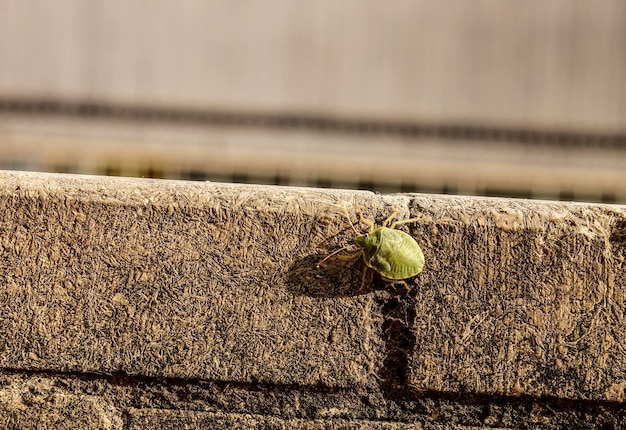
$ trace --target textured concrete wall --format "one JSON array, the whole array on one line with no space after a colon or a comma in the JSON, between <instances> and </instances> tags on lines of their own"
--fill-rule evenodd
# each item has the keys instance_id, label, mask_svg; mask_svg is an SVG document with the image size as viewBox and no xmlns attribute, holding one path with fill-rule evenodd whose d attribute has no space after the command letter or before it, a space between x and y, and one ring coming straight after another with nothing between
<instances>
[{"instance_id":1,"label":"textured concrete wall","mask_svg":"<svg viewBox=\"0 0 626 430\"><path fill-rule=\"evenodd\" d=\"M188 427L325 428L470 428L474 426L559 428L562 424L611 428L626 424L626 349L625 305L626 207L620 206L425 195L380 195L364 192L8 172L0 172L0 421L6 428L180 428ZM365 289L359 291L363 261L332 260L319 268L316 263L327 254L351 242L354 235L340 206L345 202L354 222L357 210L380 222L398 205L401 218L420 215L420 221L405 228L422 246L427 260L425 270L405 286L385 284L377 275L367 277Z\"/></svg>"}]
</instances>

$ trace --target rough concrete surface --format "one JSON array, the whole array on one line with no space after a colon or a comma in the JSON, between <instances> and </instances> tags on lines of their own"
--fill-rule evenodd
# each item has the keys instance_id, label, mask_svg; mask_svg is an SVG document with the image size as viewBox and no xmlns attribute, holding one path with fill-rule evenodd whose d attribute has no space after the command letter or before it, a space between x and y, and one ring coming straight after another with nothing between
<instances>
[{"instance_id":1,"label":"rough concrete surface","mask_svg":"<svg viewBox=\"0 0 626 430\"><path fill-rule=\"evenodd\" d=\"M626 324L624 320L626 284L624 261L626 254L626 214L623 207L539 202L427 199L419 197L411 202L423 215L422 228L429 233L420 235L425 248L439 251L430 258L430 268L418 281L419 285L409 302L403 303L414 316L409 330L415 338L415 347L410 357L409 384L420 389L443 391L469 390L473 392L617 401L626 401ZM451 205L459 205L453 220L445 220Z\"/></svg>"},{"instance_id":2,"label":"rough concrete surface","mask_svg":"<svg viewBox=\"0 0 626 430\"><path fill-rule=\"evenodd\" d=\"M0 172L0 423L9 428L346 428L562 428L618 428L625 425L626 354L623 316L625 295L626 208L622 206L425 195L381 195L365 192L13 172ZM344 205L358 229L357 211L380 223L398 205L400 218L420 216L419 222L401 227L420 243L427 261L423 272L405 283L387 284L370 271L361 291L363 260L332 259L318 267L321 258L351 242L354 235L344 213Z\"/></svg>"}]
</instances>

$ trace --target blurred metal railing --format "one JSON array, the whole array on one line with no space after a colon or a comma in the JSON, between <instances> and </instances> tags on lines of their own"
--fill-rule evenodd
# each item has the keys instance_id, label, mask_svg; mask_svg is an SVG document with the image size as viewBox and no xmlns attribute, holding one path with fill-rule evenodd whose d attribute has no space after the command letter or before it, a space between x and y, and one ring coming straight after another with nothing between
<instances>
[{"instance_id":1,"label":"blurred metal railing","mask_svg":"<svg viewBox=\"0 0 626 430\"><path fill-rule=\"evenodd\" d=\"M0 168L180 178L375 189L383 192L420 191L626 202L626 86L625 81L626 3L618 0L597 1L535 0L515 4L492 0L439 2L430 0L386 3L351 1L293 7L292 2L209 2L190 0L175 3L66 1L45 4L5 0L0 3Z\"/></svg>"}]
</instances>

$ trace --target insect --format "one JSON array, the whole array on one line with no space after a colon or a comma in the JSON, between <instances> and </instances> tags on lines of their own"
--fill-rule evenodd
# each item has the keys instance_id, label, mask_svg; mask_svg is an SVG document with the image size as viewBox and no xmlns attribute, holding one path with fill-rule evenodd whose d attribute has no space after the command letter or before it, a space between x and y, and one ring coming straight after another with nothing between
<instances>
[{"instance_id":1,"label":"insect","mask_svg":"<svg viewBox=\"0 0 626 430\"><path fill-rule=\"evenodd\" d=\"M345 254L339 254L350 247L342 248L332 253L319 262L318 266L335 255L341 259L353 259L362 255L366 265L364 269L360 291L364 288L367 269L370 268L379 273L383 279L388 282L399 281L413 277L422 271L424 264L424 256L419 244L408 234L394 227L400 225L415 222L420 218L414 218L406 220L391 222L398 212L397 205L392 214L383 222L381 227L376 228L374 221L366 219L359 213L360 222L369 226L368 234L360 234L351 222L347 209L344 204L344 210L352 228L357 235L354 240L359 249Z\"/></svg>"}]
</instances>

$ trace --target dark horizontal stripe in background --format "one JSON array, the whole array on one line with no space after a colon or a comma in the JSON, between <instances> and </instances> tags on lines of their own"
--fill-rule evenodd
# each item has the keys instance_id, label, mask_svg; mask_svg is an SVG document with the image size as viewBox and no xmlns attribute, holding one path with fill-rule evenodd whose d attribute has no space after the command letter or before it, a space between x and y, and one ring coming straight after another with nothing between
<instances>
[{"instance_id":1,"label":"dark horizontal stripe in background","mask_svg":"<svg viewBox=\"0 0 626 430\"><path fill-rule=\"evenodd\" d=\"M213 125L229 127L249 127L279 129L302 129L317 132L401 136L413 138L437 138L449 140L494 141L502 141L571 147L626 148L626 133L599 133L595 132L533 129L527 128L483 126L457 123L430 124L426 123L362 118L358 119L302 114L280 113L242 112L205 109L166 108L135 105L110 104L98 102L68 101L58 101L46 99L5 99L0 99L0 113L7 113L27 115L70 116L91 119L102 119L124 121L133 121L189 125Z\"/></svg>"}]
</instances>

